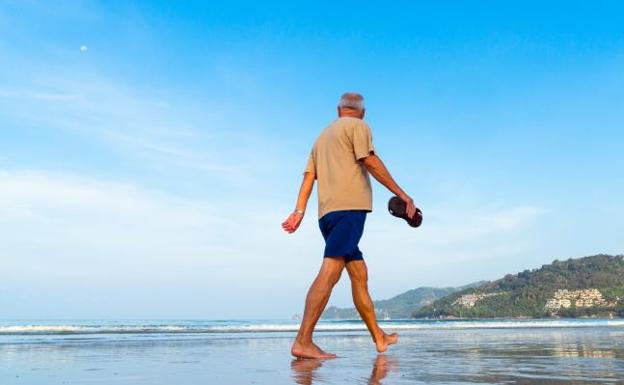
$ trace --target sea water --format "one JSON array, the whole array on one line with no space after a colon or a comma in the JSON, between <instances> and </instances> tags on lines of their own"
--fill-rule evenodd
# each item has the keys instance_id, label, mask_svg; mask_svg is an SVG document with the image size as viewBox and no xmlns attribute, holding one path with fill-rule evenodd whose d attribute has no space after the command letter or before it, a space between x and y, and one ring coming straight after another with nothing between
<instances>
[{"instance_id":1,"label":"sea water","mask_svg":"<svg viewBox=\"0 0 624 385\"><path fill-rule=\"evenodd\" d=\"M382 328L400 333L400 342L385 354L377 354L362 321L321 321L317 327L316 342L325 349L338 354L338 359L322 361L293 359L288 352L299 323L285 320L66 320L13 320L0 322L0 385L23 384L27 385L100 383L105 384L443 384L624 384L624 320L397 320L380 322Z\"/></svg>"}]
</instances>

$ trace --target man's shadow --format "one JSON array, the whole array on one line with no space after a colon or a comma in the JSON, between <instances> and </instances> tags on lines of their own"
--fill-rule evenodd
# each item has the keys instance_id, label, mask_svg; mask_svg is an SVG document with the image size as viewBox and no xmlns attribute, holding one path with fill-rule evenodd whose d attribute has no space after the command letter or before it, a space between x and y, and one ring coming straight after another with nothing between
<instances>
[{"instance_id":1,"label":"man's shadow","mask_svg":"<svg viewBox=\"0 0 624 385\"><path fill-rule=\"evenodd\" d=\"M323 381L316 372L323 364L323 360L315 359L294 359L291 361L292 377L296 383L302 385L310 385L314 384L315 380ZM371 373L367 383L370 385L382 385L381 382L387 375L389 371L395 371L399 369L398 360L396 357L389 357L383 354L379 354L374 361Z\"/></svg>"}]
</instances>

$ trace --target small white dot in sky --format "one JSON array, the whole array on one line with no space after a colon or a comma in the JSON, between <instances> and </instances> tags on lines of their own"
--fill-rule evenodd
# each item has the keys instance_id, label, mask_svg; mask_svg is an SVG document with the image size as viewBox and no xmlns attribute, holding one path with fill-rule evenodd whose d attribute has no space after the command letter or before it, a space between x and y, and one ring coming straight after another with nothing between
<instances>
[{"instance_id":1,"label":"small white dot in sky","mask_svg":"<svg viewBox=\"0 0 624 385\"><path fill-rule=\"evenodd\" d=\"M87 51L88 49L89 48L85 45L81 45L80 47L80 51L83 52Z\"/></svg>"}]
</instances>

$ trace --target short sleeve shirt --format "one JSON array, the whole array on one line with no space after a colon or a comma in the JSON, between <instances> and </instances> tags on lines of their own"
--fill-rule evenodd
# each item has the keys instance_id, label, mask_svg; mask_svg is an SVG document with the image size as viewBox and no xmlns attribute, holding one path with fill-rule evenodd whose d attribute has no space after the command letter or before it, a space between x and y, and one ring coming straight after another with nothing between
<instances>
[{"instance_id":1,"label":"short sleeve shirt","mask_svg":"<svg viewBox=\"0 0 624 385\"><path fill-rule=\"evenodd\" d=\"M318 211L319 218L332 211L347 210L361 210L372 211L372 192L369 174L366 168L360 161L374 152L371 130L367 123L360 119L349 117L341 117L324 129L316 141L312 149L304 172L314 173L318 183Z\"/></svg>"}]
</instances>

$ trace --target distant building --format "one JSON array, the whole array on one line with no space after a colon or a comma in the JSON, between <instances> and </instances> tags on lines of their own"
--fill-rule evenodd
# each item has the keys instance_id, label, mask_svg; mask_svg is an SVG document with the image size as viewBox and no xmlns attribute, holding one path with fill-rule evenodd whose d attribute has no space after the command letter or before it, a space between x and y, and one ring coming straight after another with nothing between
<instances>
[{"instance_id":1,"label":"distant building","mask_svg":"<svg viewBox=\"0 0 624 385\"><path fill-rule=\"evenodd\" d=\"M466 294L461 296L453 302L453 305L458 305L464 307L474 307L477 302L478 301L485 298L495 296L503 293L498 292L496 293L490 293L470 294Z\"/></svg>"},{"instance_id":2,"label":"distant building","mask_svg":"<svg viewBox=\"0 0 624 385\"><path fill-rule=\"evenodd\" d=\"M554 293L553 298L547 299L545 306L546 310L556 311L562 308L566 309L571 307L573 303L575 307L580 308L603 307L615 307L615 302L608 302L602 297L602 293L597 289L592 288L590 289L572 290L562 289L558 290Z\"/></svg>"}]
</instances>

